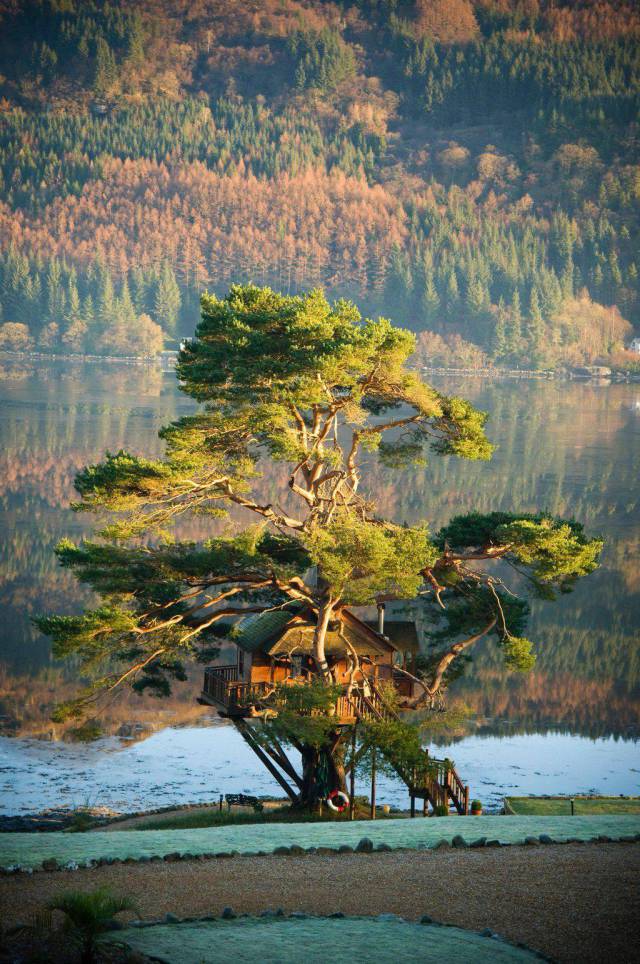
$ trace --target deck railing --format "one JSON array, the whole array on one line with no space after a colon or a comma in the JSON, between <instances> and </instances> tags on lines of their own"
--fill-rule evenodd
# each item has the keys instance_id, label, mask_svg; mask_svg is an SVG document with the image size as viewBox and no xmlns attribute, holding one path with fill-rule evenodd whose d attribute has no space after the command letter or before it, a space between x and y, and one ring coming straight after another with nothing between
<instances>
[{"instance_id":1,"label":"deck railing","mask_svg":"<svg viewBox=\"0 0 640 964\"><path fill-rule=\"evenodd\" d=\"M219 703L226 704L227 684L231 681L237 680L238 669L236 664L223 666L209 667L205 668L204 679L203 694Z\"/></svg>"},{"instance_id":2,"label":"deck railing","mask_svg":"<svg viewBox=\"0 0 640 964\"><path fill-rule=\"evenodd\" d=\"M271 683L252 683L238 679L238 667L234 664L230 666L222 666L208 667L205 671L203 694L215 702L227 708L234 709L247 706L264 696L265 692L272 688Z\"/></svg>"}]
</instances>

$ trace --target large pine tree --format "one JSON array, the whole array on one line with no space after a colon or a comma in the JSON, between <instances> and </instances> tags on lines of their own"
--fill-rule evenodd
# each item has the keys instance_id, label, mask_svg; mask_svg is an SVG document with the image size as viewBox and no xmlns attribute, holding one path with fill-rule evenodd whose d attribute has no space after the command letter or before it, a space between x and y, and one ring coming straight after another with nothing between
<instances>
[{"instance_id":1,"label":"large pine tree","mask_svg":"<svg viewBox=\"0 0 640 964\"><path fill-rule=\"evenodd\" d=\"M282 609L301 602L314 614L313 647L314 673L308 687L281 688L265 698L261 727L299 748L305 763L302 802L313 807L321 794L318 768L330 769L339 784L345 727L337 729L333 712L338 693L324 650L329 625L340 627L348 606L371 605L382 599L410 600L425 608L431 643L421 662L411 708L430 710L455 666L479 639L492 635L512 668L528 669L533 661L530 642L524 636L527 602L514 596L494 569L497 561L513 564L536 590L551 595L596 568L601 542L586 538L580 525L540 515L496 513L459 516L434 536L425 525L407 526L380 517L369 473L373 460L394 471L423 460L425 451L467 459L490 459L492 447L483 431L487 416L459 397L448 397L429 386L406 364L414 349L414 336L384 319L364 320L350 302L329 304L320 290L298 297L282 296L266 288L233 286L225 299L203 295L201 323L179 356L178 376L182 390L200 403L199 409L161 429L167 456L151 461L120 451L77 475L78 510L106 513L111 517L97 541L59 544L58 559L103 598L101 604L79 616L48 616L37 622L53 638L55 657L71 657L92 682L74 701L58 708L58 718L83 713L105 694L127 683L166 694L172 679L183 679L186 659L209 660L217 648L216 626L250 613ZM420 744L415 731L395 723L391 734L374 728L370 739L409 755ZM200 518L204 536L199 543L174 541L166 530L187 513ZM262 473L269 462L281 464L279 499L267 500ZM207 534L207 523L230 511L234 528L220 535L219 523Z\"/></svg>"}]
</instances>

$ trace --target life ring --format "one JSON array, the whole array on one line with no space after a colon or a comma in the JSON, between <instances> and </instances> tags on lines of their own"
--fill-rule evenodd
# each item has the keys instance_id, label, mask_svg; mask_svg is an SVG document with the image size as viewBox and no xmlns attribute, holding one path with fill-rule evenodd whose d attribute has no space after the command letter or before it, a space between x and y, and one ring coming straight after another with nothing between
<instances>
[{"instance_id":1,"label":"life ring","mask_svg":"<svg viewBox=\"0 0 640 964\"><path fill-rule=\"evenodd\" d=\"M345 792L336 789L329 794L326 799L327 804L330 809L335 812L342 812L349 807L349 798ZM336 803L339 799L342 803Z\"/></svg>"}]
</instances>

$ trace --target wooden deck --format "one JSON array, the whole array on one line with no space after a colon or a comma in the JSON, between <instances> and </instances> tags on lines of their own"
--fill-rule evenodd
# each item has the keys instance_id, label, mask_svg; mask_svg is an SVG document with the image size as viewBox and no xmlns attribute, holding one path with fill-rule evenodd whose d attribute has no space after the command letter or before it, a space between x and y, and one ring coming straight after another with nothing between
<instances>
[{"instance_id":1,"label":"wooden deck","mask_svg":"<svg viewBox=\"0 0 640 964\"><path fill-rule=\"evenodd\" d=\"M201 696L201 702L214 706L225 715L231 717L243 718L251 715L251 708L261 701L273 687L268 683L253 684L239 679L236 664L227 666L209 667L205 670L203 690Z\"/></svg>"},{"instance_id":2,"label":"wooden deck","mask_svg":"<svg viewBox=\"0 0 640 964\"><path fill-rule=\"evenodd\" d=\"M424 750L424 765L410 771L390 760L391 764L407 787L411 797L411 811L415 813L415 799L421 799L433 807L443 806L448 808L452 805L460 815L469 814L469 787L464 784L451 762L431 757L428 750ZM253 716L263 700L274 689L271 683L252 683L239 679L236 664L210 667L205 670L203 691L199 702L216 707L221 714L230 718L246 730L245 720ZM336 724L350 726L361 720L371 720L398 719L397 713L386 704L376 685L370 684L367 688L354 690L339 697L336 707ZM404 677L399 677L398 684L405 683Z\"/></svg>"}]
</instances>

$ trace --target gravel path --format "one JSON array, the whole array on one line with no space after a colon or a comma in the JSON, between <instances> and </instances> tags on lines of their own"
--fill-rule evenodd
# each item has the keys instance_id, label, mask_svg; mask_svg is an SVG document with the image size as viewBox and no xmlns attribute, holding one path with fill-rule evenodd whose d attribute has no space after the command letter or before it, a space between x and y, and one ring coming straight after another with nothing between
<instances>
[{"instance_id":1,"label":"gravel path","mask_svg":"<svg viewBox=\"0 0 640 964\"><path fill-rule=\"evenodd\" d=\"M306 855L298 857L237 857L233 859L105 866L89 870L0 877L0 899L5 926L28 920L55 894L72 889L90 890L104 884L136 898L144 918L158 918L168 911L180 916L219 914L225 906L254 914L271 907L325 914L341 911L347 914L395 913L414 919L429 913L435 920L477 930L489 927L514 942L520 941L564 964L600 964L604 961L640 962L637 937L640 926L640 843L605 843L469 850L397 852L362 855Z\"/></svg>"}]
</instances>

